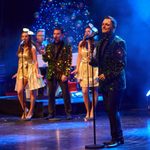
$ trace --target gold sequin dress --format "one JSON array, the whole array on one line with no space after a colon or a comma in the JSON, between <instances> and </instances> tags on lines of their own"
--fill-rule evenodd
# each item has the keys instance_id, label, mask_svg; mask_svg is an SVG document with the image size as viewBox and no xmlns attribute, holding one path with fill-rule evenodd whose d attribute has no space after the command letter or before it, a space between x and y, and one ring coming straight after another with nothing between
<instances>
[{"instance_id":1,"label":"gold sequin dress","mask_svg":"<svg viewBox=\"0 0 150 150\"><path fill-rule=\"evenodd\" d=\"M26 89L30 90L34 90L45 86L45 85L42 78L37 78L36 69L35 63L33 61L32 56L30 56L29 51L27 46L26 49L25 47L22 55L22 52L19 52L18 55L19 60L18 61L18 68L16 82L15 88L16 92L18 88L17 86L18 80L27 79L28 83L27 84ZM22 63L23 61L23 65Z\"/></svg>"},{"instance_id":2,"label":"gold sequin dress","mask_svg":"<svg viewBox=\"0 0 150 150\"><path fill-rule=\"evenodd\" d=\"M92 67L93 66L89 65L89 61L88 57L90 53L85 47L82 47L81 50L81 60L77 76L76 76L80 83L80 86L83 87L88 87L88 83L89 85L89 87L93 87L92 81ZM97 87L99 85L98 78L98 68L96 67L93 68L94 70L94 87ZM88 82L89 80L89 84Z\"/></svg>"}]
</instances>

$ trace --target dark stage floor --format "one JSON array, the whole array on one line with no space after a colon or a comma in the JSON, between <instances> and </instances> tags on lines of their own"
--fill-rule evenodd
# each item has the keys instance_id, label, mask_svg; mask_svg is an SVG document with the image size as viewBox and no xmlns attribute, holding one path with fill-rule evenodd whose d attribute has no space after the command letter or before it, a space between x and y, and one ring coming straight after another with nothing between
<instances>
[{"instance_id":1,"label":"dark stage floor","mask_svg":"<svg viewBox=\"0 0 150 150\"><path fill-rule=\"evenodd\" d=\"M11 150L70 150L84 150L85 145L89 144L93 144L93 135L92 122L83 122L83 116L74 116L74 119L70 121L63 120L58 122L53 122L47 121L42 118L34 119L31 121L26 122L20 121L18 117L10 116L6 116L0 115L0 150L10 149ZM130 150L134 149L139 150L150 150L150 115L148 112L141 110L131 110L133 111L123 112L122 117L123 126L124 130L125 144L113 149L114 150ZM97 118L97 143L101 144L102 142L110 139L109 131L109 127L107 118L104 112L100 112Z\"/></svg>"}]
</instances>

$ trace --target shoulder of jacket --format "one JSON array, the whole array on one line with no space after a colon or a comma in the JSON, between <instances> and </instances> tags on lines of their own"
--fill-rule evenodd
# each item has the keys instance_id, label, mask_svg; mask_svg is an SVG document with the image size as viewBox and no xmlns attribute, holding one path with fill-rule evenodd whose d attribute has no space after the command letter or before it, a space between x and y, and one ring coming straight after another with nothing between
<instances>
[{"instance_id":1,"label":"shoulder of jacket","mask_svg":"<svg viewBox=\"0 0 150 150\"><path fill-rule=\"evenodd\" d=\"M119 42L123 43L122 42L125 43L125 40L120 37L121 36L116 35L115 37L115 41L118 43L121 43Z\"/></svg>"}]
</instances>

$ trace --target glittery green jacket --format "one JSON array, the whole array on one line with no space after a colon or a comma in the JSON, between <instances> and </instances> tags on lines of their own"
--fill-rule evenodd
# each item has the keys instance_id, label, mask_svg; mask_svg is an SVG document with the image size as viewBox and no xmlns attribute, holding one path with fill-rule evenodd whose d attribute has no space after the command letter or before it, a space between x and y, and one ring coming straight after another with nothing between
<instances>
[{"instance_id":1,"label":"glittery green jacket","mask_svg":"<svg viewBox=\"0 0 150 150\"><path fill-rule=\"evenodd\" d=\"M62 41L62 45L60 49L57 53L57 56L55 53L55 47L54 43L52 43L48 44L46 48L46 52L44 56L43 54L43 60L46 62L48 62L47 75L47 79L51 79L52 77L53 76L58 79L62 79L61 78L62 75L69 76L70 74L70 69L72 61L72 50L71 46L67 44Z\"/></svg>"}]
</instances>

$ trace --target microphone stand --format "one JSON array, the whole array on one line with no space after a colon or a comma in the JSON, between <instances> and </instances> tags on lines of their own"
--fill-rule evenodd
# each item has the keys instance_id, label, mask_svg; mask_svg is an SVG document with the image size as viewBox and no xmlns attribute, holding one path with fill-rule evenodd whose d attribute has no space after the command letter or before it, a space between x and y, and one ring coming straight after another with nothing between
<instances>
[{"instance_id":1,"label":"microphone stand","mask_svg":"<svg viewBox=\"0 0 150 150\"><path fill-rule=\"evenodd\" d=\"M93 139L94 137L93 141L94 139L94 144L89 145L85 145L85 149L97 149L104 148L104 147L103 143L102 145L96 143L96 117L95 102L94 87L94 68L92 65L92 98L93 112ZM91 56L93 58L94 44L95 43L90 42Z\"/></svg>"}]
</instances>

